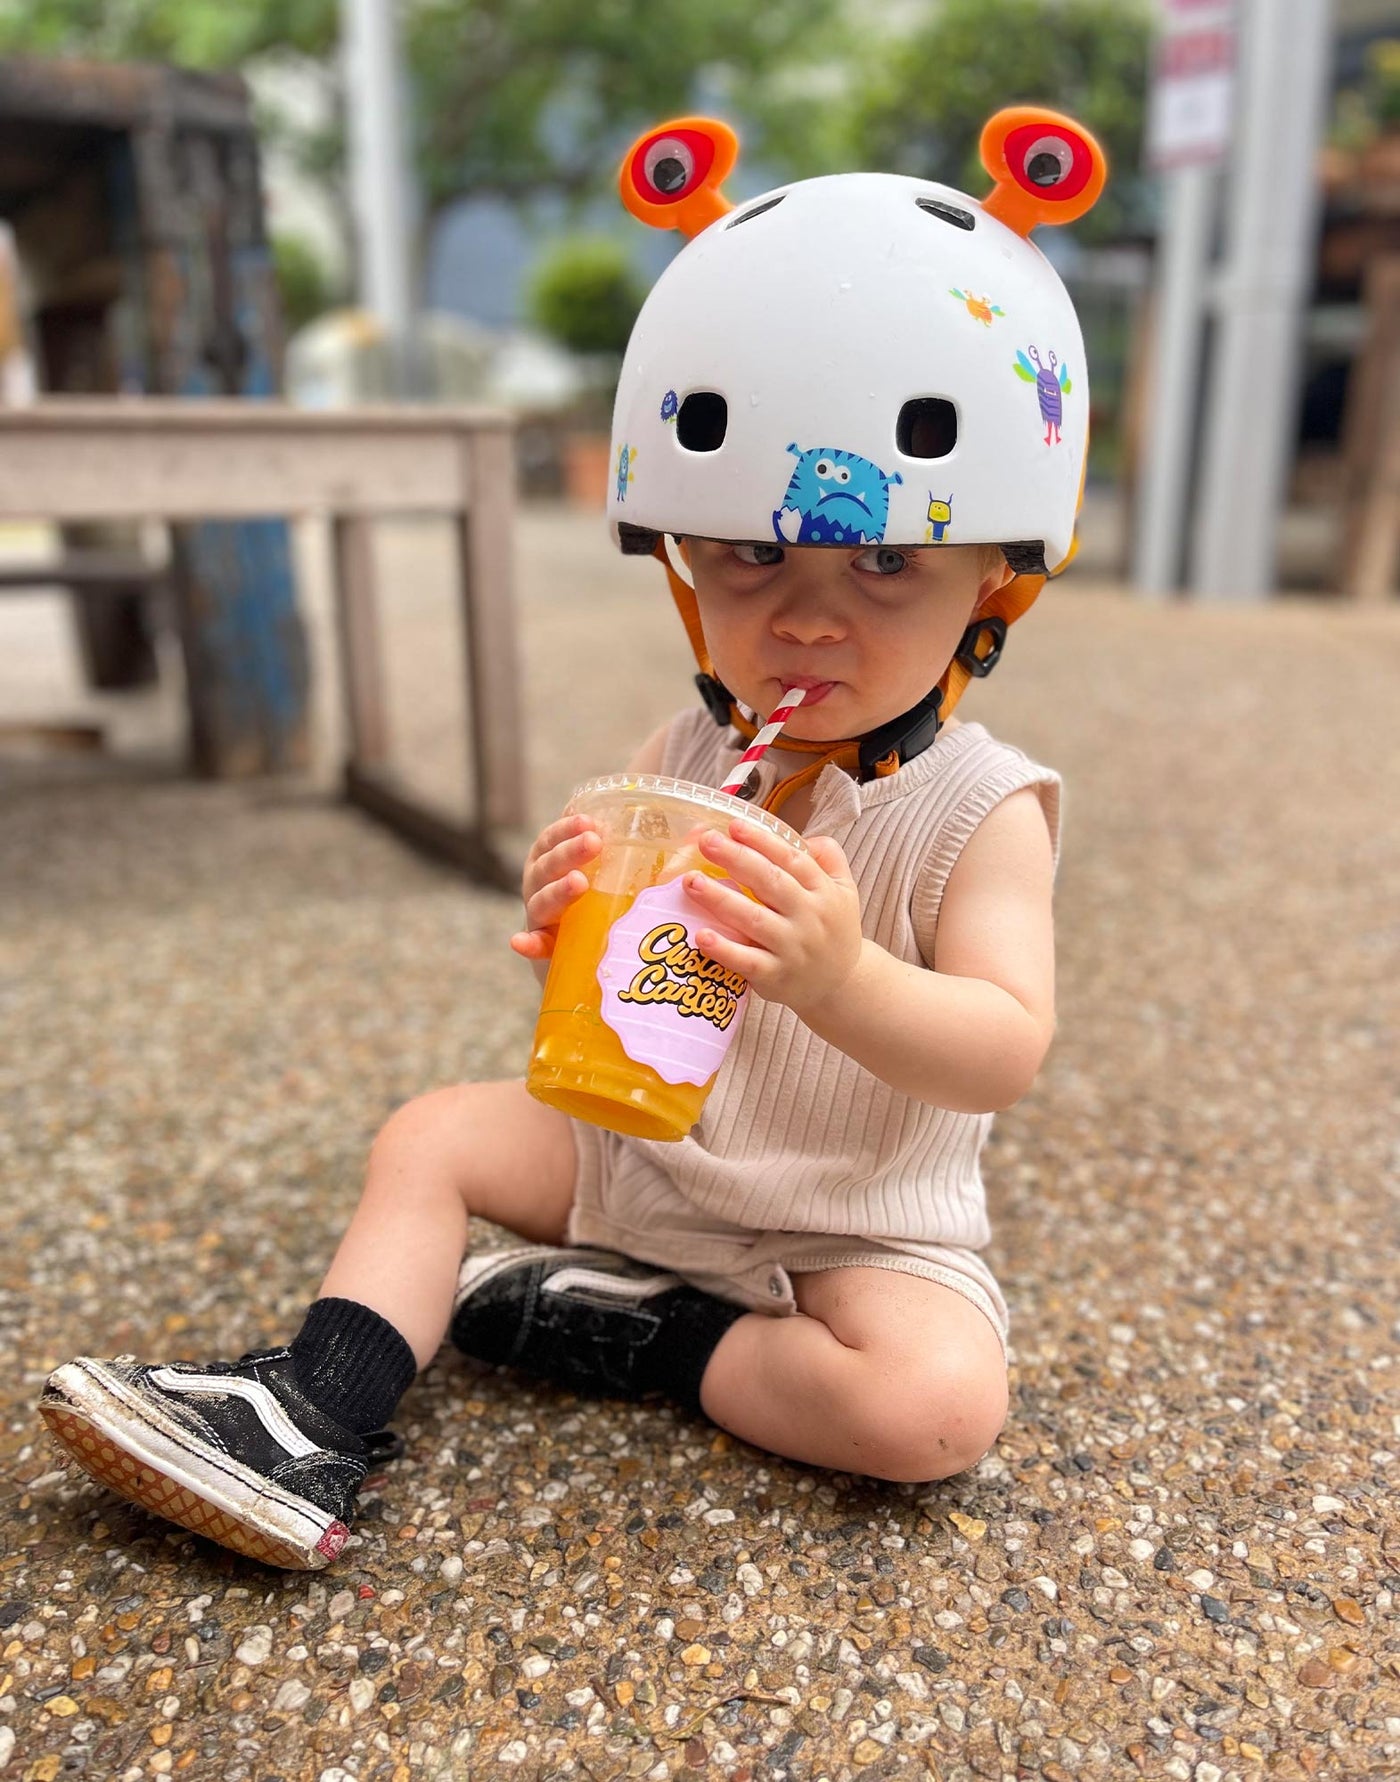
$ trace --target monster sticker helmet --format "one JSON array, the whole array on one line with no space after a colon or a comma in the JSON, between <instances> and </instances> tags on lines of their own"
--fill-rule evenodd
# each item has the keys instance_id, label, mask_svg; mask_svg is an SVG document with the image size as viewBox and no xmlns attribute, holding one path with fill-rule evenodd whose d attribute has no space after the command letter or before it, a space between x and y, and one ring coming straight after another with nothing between
<instances>
[{"instance_id":1,"label":"monster sticker helmet","mask_svg":"<svg viewBox=\"0 0 1400 1782\"><path fill-rule=\"evenodd\" d=\"M1087 449L1089 400L1082 337L1068 291L1029 235L1036 224L1073 222L1093 205L1105 181L1105 160L1095 141L1072 120L1037 107L1002 110L983 129L980 156L995 185L985 200L912 176L854 173L793 182L735 209L719 190L739 151L733 132L711 119L680 118L647 132L624 157L619 183L627 209L653 227L678 227L691 238L648 294L627 345L614 412L612 462L636 467L614 484L608 519L623 551L664 553L664 534L809 545L925 547L935 519L935 542L999 545L1016 573L931 695L889 743L890 726L859 752L859 772L891 771L931 739L971 675L987 672L1011 623L1070 556ZM701 686L719 722L751 728L712 673L691 591L668 563L673 590L702 668Z\"/></svg>"}]
</instances>

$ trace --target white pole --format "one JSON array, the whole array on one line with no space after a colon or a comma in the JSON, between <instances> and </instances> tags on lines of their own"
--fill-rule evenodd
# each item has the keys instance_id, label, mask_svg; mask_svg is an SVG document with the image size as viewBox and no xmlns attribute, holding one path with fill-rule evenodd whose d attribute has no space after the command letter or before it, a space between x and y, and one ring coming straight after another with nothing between
<instances>
[{"instance_id":1,"label":"white pole","mask_svg":"<svg viewBox=\"0 0 1400 1782\"><path fill-rule=\"evenodd\" d=\"M1193 453L1211 230L1219 175L1211 165L1189 165L1167 174L1167 203L1156 274L1156 315L1143 426L1142 472L1132 576L1138 594L1156 599L1178 590L1183 579L1190 465Z\"/></svg>"},{"instance_id":2,"label":"white pole","mask_svg":"<svg viewBox=\"0 0 1400 1782\"><path fill-rule=\"evenodd\" d=\"M1217 351L1207 396L1208 410L1192 573L1192 588L1204 598L1255 600L1267 597L1275 577L1278 532L1296 423L1303 310L1311 290L1318 210L1317 160L1331 60L1330 0L1245 0L1242 11L1239 124L1231 166L1226 262L1217 289Z\"/></svg>"},{"instance_id":3,"label":"white pole","mask_svg":"<svg viewBox=\"0 0 1400 1782\"><path fill-rule=\"evenodd\" d=\"M342 0L341 23L346 75L346 113L349 130L352 195L356 221L360 302L380 319L388 338L396 392L402 394L410 388L409 356L414 307L412 270L413 206L402 98L402 76L395 0Z\"/></svg>"}]
</instances>

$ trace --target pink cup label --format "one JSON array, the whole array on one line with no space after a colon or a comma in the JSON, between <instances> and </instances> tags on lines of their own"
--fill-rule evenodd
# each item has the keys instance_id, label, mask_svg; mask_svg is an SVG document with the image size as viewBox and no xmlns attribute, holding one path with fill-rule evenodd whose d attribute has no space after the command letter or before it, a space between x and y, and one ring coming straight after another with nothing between
<instances>
[{"instance_id":1,"label":"pink cup label","mask_svg":"<svg viewBox=\"0 0 1400 1782\"><path fill-rule=\"evenodd\" d=\"M692 933L708 919L706 911L685 893L681 878L640 892L626 913L613 924L598 971L602 1020L616 1033L628 1057L651 1068L668 1083L704 1084L717 1070L735 1033L748 987L743 976L718 964L693 945Z\"/></svg>"}]
</instances>

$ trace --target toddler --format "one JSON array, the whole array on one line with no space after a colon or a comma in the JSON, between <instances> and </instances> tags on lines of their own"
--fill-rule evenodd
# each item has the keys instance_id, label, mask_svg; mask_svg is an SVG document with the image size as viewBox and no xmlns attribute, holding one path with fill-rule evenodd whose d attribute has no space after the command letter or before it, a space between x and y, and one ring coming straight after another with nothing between
<instances>
[{"instance_id":1,"label":"toddler","mask_svg":"<svg viewBox=\"0 0 1400 1782\"><path fill-rule=\"evenodd\" d=\"M951 712L968 680L991 670L1012 624L1069 556L1088 436L1083 351L1073 306L1028 231L1083 214L1104 180L1099 150L1070 120L1028 109L997 114L981 144L994 189L985 201L912 177L846 175L795 183L734 211L718 190L736 151L724 126L688 118L649 133L626 156L621 186L634 215L693 237L658 283L635 324L617 394L611 519L621 549L660 557L697 656L702 703L644 741L628 768L719 786L785 688L807 689L783 736L754 767L743 795L803 834L806 852L741 819L700 844L727 879L694 873L686 886L704 914L689 943L750 983L748 1009L697 1125L679 1144L620 1137L532 1100L520 1080L444 1087L397 1110L372 1145L363 1197L315 1301L289 1345L207 1365L79 1358L51 1375L39 1407L57 1442L93 1476L168 1518L271 1564L317 1568L340 1552L366 1471L394 1448L384 1424L442 1342L589 1393L667 1395L752 1444L801 1462L894 1480L934 1480L975 1464L1006 1416L1006 1306L980 1251L990 1240L978 1162L993 1116L1032 1084L1054 1031L1051 895L1058 826L1058 777ZM584 890L601 842L585 811L546 826L524 869L525 926L510 943L544 978L561 914ZM526 1245L464 1259L472 1215L511 1229Z\"/></svg>"}]
</instances>

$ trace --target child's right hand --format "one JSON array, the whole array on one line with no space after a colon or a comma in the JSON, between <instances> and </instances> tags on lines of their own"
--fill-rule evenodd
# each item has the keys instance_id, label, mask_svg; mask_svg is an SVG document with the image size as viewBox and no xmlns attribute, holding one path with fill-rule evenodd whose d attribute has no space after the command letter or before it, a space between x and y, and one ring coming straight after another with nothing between
<instances>
[{"instance_id":1,"label":"child's right hand","mask_svg":"<svg viewBox=\"0 0 1400 1782\"><path fill-rule=\"evenodd\" d=\"M600 836L585 813L558 819L543 829L527 856L521 883L526 912L526 928L511 936L510 947L529 960L547 959L552 955L559 920L564 910L587 889L588 880L579 868L596 857L602 845Z\"/></svg>"}]
</instances>

